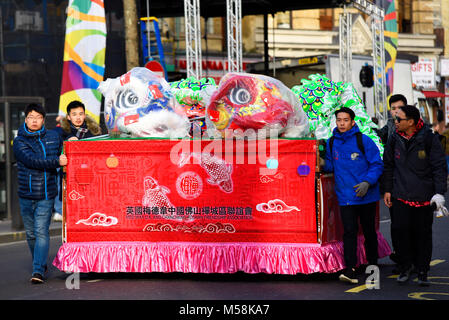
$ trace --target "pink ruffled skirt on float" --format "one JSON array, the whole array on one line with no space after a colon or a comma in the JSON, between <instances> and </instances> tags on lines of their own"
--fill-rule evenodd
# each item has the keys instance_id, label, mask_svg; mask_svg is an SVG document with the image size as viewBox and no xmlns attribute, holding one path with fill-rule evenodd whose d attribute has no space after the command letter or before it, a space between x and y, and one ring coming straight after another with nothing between
<instances>
[{"instance_id":1,"label":"pink ruffled skirt on float","mask_svg":"<svg viewBox=\"0 0 449 320\"><path fill-rule=\"evenodd\" d=\"M340 240L324 244L294 243L226 243L172 242L102 242L76 242L64 243L60 248L52 264L62 271L87 273L92 272L102 273L115 272L132 272L136 273L157 272L213 273L234 273L240 271L247 273L290 274L333 273L345 268L343 253L343 244ZM378 234L378 247L379 259L391 254L390 246L379 231ZM365 253L363 236L359 236L357 256L359 264L367 264Z\"/></svg>"}]
</instances>

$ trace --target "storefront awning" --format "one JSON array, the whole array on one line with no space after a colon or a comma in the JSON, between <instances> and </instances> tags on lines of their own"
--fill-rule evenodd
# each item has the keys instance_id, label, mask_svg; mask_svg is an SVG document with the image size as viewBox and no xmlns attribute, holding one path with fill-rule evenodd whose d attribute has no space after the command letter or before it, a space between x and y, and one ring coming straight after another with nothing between
<instances>
[{"instance_id":1,"label":"storefront awning","mask_svg":"<svg viewBox=\"0 0 449 320\"><path fill-rule=\"evenodd\" d=\"M447 95L443 93L436 91L425 91L423 90L422 92L425 96L427 98L440 98L449 97L449 95Z\"/></svg>"}]
</instances>

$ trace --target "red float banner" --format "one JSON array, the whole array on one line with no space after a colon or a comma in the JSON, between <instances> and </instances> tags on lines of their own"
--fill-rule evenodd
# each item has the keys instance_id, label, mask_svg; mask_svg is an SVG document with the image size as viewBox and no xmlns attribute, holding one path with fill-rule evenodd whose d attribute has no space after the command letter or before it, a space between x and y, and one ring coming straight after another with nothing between
<instances>
[{"instance_id":1,"label":"red float banner","mask_svg":"<svg viewBox=\"0 0 449 320\"><path fill-rule=\"evenodd\" d=\"M320 193L322 209L321 223L321 243L328 243L334 241L343 241L343 225L341 220L339 207L337 198L334 187L334 178L332 174L325 174L320 176Z\"/></svg>"},{"instance_id":2,"label":"red float banner","mask_svg":"<svg viewBox=\"0 0 449 320\"><path fill-rule=\"evenodd\" d=\"M317 140L299 139L234 140L208 140L192 139L178 140L146 139L65 141L65 152L67 156L64 225L64 242L105 241L141 241L160 242L171 241L204 242L264 242L287 243L318 243L315 179Z\"/></svg>"}]
</instances>

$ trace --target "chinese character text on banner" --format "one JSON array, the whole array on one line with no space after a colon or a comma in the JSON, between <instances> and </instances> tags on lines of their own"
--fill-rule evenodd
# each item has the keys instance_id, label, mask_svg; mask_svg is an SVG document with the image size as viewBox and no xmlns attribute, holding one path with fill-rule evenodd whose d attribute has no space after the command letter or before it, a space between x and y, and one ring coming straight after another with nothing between
<instances>
[{"instance_id":1,"label":"chinese character text on banner","mask_svg":"<svg viewBox=\"0 0 449 320\"><path fill-rule=\"evenodd\" d=\"M66 114L66 107L71 101L76 100L82 101L86 107L86 113L98 122L100 119L101 95L96 89L103 78L105 66L106 22L105 17L104 4L103 0L70 0L67 11L66 32L64 51L64 59L60 101L59 106L59 114Z\"/></svg>"}]
</instances>

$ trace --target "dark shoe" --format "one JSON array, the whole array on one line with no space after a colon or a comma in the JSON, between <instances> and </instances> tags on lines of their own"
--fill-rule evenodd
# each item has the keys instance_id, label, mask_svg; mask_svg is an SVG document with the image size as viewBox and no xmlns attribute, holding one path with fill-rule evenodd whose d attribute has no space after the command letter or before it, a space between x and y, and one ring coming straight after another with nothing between
<instances>
[{"instance_id":1,"label":"dark shoe","mask_svg":"<svg viewBox=\"0 0 449 320\"><path fill-rule=\"evenodd\" d=\"M400 274L400 270L399 265L395 265L392 270L392 273L395 274L399 275Z\"/></svg>"},{"instance_id":2,"label":"dark shoe","mask_svg":"<svg viewBox=\"0 0 449 320\"><path fill-rule=\"evenodd\" d=\"M32 284L40 284L44 283L44 280L42 275L38 273L34 273L31 278L30 280Z\"/></svg>"},{"instance_id":3,"label":"dark shoe","mask_svg":"<svg viewBox=\"0 0 449 320\"><path fill-rule=\"evenodd\" d=\"M412 266L411 274L418 274L419 273L417 268L414 266Z\"/></svg>"},{"instance_id":4,"label":"dark shoe","mask_svg":"<svg viewBox=\"0 0 449 320\"><path fill-rule=\"evenodd\" d=\"M399 258L397 254L398 253L392 252L394 253L391 253L389 257L393 262L398 264L399 262Z\"/></svg>"},{"instance_id":5,"label":"dark shoe","mask_svg":"<svg viewBox=\"0 0 449 320\"><path fill-rule=\"evenodd\" d=\"M427 273L425 272L419 272L418 275L418 284L421 286L430 286L430 283L427 277Z\"/></svg>"},{"instance_id":6,"label":"dark shoe","mask_svg":"<svg viewBox=\"0 0 449 320\"><path fill-rule=\"evenodd\" d=\"M405 270L406 271L402 271L399 275L397 279L397 281L399 284L403 284L407 283L410 277L411 271L412 271L412 267L410 267Z\"/></svg>"},{"instance_id":7,"label":"dark shoe","mask_svg":"<svg viewBox=\"0 0 449 320\"><path fill-rule=\"evenodd\" d=\"M345 272L340 275L339 278L340 281L347 282L352 284L356 284L358 283L358 279L357 279L355 270L354 268L350 269L349 268L345 270Z\"/></svg>"}]
</instances>

